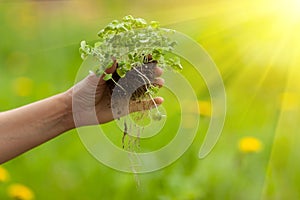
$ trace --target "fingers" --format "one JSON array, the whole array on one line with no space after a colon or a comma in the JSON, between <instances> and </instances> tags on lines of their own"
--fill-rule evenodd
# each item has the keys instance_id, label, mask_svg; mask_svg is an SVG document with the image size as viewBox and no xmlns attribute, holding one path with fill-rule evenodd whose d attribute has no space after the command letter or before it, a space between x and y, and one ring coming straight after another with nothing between
<instances>
[{"instance_id":1,"label":"fingers","mask_svg":"<svg viewBox=\"0 0 300 200\"><path fill-rule=\"evenodd\" d=\"M163 73L163 69L159 67L156 66L154 69L154 73L156 77L158 77L162 75Z\"/></svg>"},{"instance_id":2,"label":"fingers","mask_svg":"<svg viewBox=\"0 0 300 200\"><path fill-rule=\"evenodd\" d=\"M164 79L160 77L163 73L163 69L159 67L156 66L154 69L154 74L156 78L154 79L153 84L156 86L161 87L163 86L165 81L164 80Z\"/></svg>"},{"instance_id":3,"label":"fingers","mask_svg":"<svg viewBox=\"0 0 300 200\"><path fill-rule=\"evenodd\" d=\"M164 79L159 77L159 78L154 79L153 84L154 85L160 87L162 87L163 86L165 81L164 80Z\"/></svg>"},{"instance_id":4,"label":"fingers","mask_svg":"<svg viewBox=\"0 0 300 200\"><path fill-rule=\"evenodd\" d=\"M163 103L164 99L161 97L155 97L154 100L157 106L161 105ZM153 105L154 105L154 104L153 103Z\"/></svg>"},{"instance_id":5,"label":"fingers","mask_svg":"<svg viewBox=\"0 0 300 200\"><path fill-rule=\"evenodd\" d=\"M89 86L93 86L93 87L97 86L99 81L99 77L97 77L97 76L94 72L90 71L88 76L84 79L84 82Z\"/></svg>"},{"instance_id":6,"label":"fingers","mask_svg":"<svg viewBox=\"0 0 300 200\"><path fill-rule=\"evenodd\" d=\"M129 109L130 113L135 112L147 110L149 110L156 107L155 106L155 105L158 106L162 104L164 100L162 97L157 97L153 98L153 100L149 99L150 100L139 101L135 101L130 103Z\"/></svg>"},{"instance_id":7,"label":"fingers","mask_svg":"<svg viewBox=\"0 0 300 200\"><path fill-rule=\"evenodd\" d=\"M93 86L93 88L99 86L103 85L107 82L102 78L106 75L104 74L99 78L94 72L90 71L90 73L88 77L87 76L85 81L89 86ZM159 77L162 75L163 71L163 69L161 68L156 66L154 69L154 74L156 78L153 78L155 79L151 81L153 85L160 87L162 87L163 86L165 82L163 78ZM117 63L115 59L114 62L112 66L104 71L108 74L110 74L112 73L116 70L117 66Z\"/></svg>"}]
</instances>

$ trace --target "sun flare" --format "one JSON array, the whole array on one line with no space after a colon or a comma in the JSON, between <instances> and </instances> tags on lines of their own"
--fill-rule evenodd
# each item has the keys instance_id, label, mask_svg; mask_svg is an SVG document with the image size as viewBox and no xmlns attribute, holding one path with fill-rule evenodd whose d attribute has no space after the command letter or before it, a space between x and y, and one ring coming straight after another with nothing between
<instances>
[{"instance_id":1,"label":"sun flare","mask_svg":"<svg viewBox=\"0 0 300 200\"><path fill-rule=\"evenodd\" d=\"M278 0L273 3L276 10L278 16L282 18L282 20L286 21L288 23L299 23L300 19L300 0Z\"/></svg>"}]
</instances>

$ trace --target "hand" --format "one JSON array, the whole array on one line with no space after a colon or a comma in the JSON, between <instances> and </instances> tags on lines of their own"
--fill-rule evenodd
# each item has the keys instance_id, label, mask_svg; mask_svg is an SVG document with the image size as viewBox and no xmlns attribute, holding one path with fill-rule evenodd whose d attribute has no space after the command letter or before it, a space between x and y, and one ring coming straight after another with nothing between
<instances>
[{"instance_id":1,"label":"hand","mask_svg":"<svg viewBox=\"0 0 300 200\"><path fill-rule=\"evenodd\" d=\"M72 97L72 110L75 126L78 127L87 125L91 125L102 124L114 120L114 118L111 106L111 94L110 90L107 85L102 76L100 78L92 73L68 91ZM154 101L156 105L162 104L163 98L157 96L154 100L134 101L130 101L129 106L129 112L134 112L144 110L148 110L154 107ZM154 73L156 77L154 84L161 86L163 85L164 81L163 79L159 77L163 72L161 68L155 67ZM106 73L113 73L116 69L116 61L112 66L112 67L106 70ZM120 117L130 113L126 113L122 113Z\"/></svg>"}]
</instances>

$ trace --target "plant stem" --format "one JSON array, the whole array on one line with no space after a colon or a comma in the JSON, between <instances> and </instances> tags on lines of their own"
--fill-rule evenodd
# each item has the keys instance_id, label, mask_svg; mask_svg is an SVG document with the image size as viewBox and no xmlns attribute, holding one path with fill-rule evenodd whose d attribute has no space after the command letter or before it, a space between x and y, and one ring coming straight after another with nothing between
<instances>
[{"instance_id":1,"label":"plant stem","mask_svg":"<svg viewBox=\"0 0 300 200\"><path fill-rule=\"evenodd\" d=\"M126 93L127 91L119 84L111 77L111 80L119 87ZM102 72L106 75L108 73L104 72Z\"/></svg>"}]
</instances>

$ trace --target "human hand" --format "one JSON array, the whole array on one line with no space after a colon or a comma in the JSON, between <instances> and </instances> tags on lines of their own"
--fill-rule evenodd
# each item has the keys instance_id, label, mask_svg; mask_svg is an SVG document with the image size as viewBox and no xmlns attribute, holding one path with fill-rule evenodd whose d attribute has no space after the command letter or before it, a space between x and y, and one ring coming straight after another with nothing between
<instances>
[{"instance_id":1,"label":"human hand","mask_svg":"<svg viewBox=\"0 0 300 200\"><path fill-rule=\"evenodd\" d=\"M97 77L93 72L84 79L78 83L68 91L72 98L72 110L74 121L74 125L77 127L88 125L92 125L101 124L108 122L125 115L130 113L144 110L148 110L152 108L156 105L160 105L163 101L163 97L156 97L152 100L135 101L131 100L129 103L129 110L119 114L121 115L116 117L113 113L111 105L112 98L111 91L108 87L106 83L103 79L104 74L100 77ZM164 83L164 80L160 77L164 71L160 68L155 66L154 71L155 76L153 85L155 84L161 87ZM117 64L115 61L111 68L107 69L105 73L113 73L116 69Z\"/></svg>"}]
</instances>

